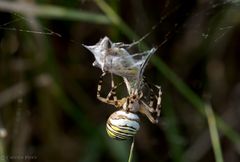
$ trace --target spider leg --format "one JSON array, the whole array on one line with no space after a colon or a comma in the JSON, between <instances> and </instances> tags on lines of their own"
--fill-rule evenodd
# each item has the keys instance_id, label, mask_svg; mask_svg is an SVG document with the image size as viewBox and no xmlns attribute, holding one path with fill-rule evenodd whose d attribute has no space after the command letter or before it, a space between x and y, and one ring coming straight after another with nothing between
<instances>
[{"instance_id":1,"label":"spider leg","mask_svg":"<svg viewBox=\"0 0 240 162\"><path fill-rule=\"evenodd\" d=\"M101 92L103 82L103 78L106 74L107 73L103 72L99 79L99 80L97 88L97 99L105 103L110 104L111 104L111 100L108 99L101 96L100 92Z\"/></svg>"},{"instance_id":2,"label":"spider leg","mask_svg":"<svg viewBox=\"0 0 240 162\"><path fill-rule=\"evenodd\" d=\"M161 87L157 85L154 86L158 89L158 96L156 96L157 102L157 104L155 110L157 112L157 116L160 116L161 110L161 96L162 94Z\"/></svg>"},{"instance_id":3,"label":"spider leg","mask_svg":"<svg viewBox=\"0 0 240 162\"><path fill-rule=\"evenodd\" d=\"M152 88L150 88L150 101L149 105L150 109L149 110L150 112L154 112L153 106L154 102L154 96L155 98L154 93Z\"/></svg>"},{"instance_id":4,"label":"spider leg","mask_svg":"<svg viewBox=\"0 0 240 162\"><path fill-rule=\"evenodd\" d=\"M111 75L111 89L106 98L108 100L110 100L111 96L113 98L114 106L118 107L119 105L119 103L120 99L119 101L116 94L116 90L122 83L123 82L119 83L121 84L115 85L115 81L114 83L112 72Z\"/></svg>"},{"instance_id":5,"label":"spider leg","mask_svg":"<svg viewBox=\"0 0 240 162\"><path fill-rule=\"evenodd\" d=\"M149 106L149 110L152 114L154 111L154 107L153 109L155 95L153 89L153 88L149 82L147 81L145 77L143 79L144 84L145 82L146 84L149 88L150 92L150 96L149 100L150 99Z\"/></svg>"},{"instance_id":6,"label":"spider leg","mask_svg":"<svg viewBox=\"0 0 240 162\"><path fill-rule=\"evenodd\" d=\"M149 105L148 105L144 102L142 101L140 105L140 107L139 112L147 116L147 117L152 123L157 124L158 122L158 118L155 118L151 112L148 110L150 109Z\"/></svg>"},{"instance_id":7,"label":"spider leg","mask_svg":"<svg viewBox=\"0 0 240 162\"><path fill-rule=\"evenodd\" d=\"M158 119L160 115L161 111L161 97L162 93L161 88L160 86L154 85L155 88L157 88L157 95L155 95L153 90L153 86L151 85L144 79L144 81L149 88L150 92L149 104L147 104L143 101L141 101L140 109L139 111L147 116L149 120L153 123L158 123Z\"/></svg>"},{"instance_id":8,"label":"spider leg","mask_svg":"<svg viewBox=\"0 0 240 162\"><path fill-rule=\"evenodd\" d=\"M117 98L115 90L116 90L116 89L120 84L116 86L115 85L113 80L112 78L111 89L106 98L101 96L100 92L101 92L103 82L103 78L106 74L107 73L103 72L99 79L99 80L97 88L97 99L101 101L102 102L113 105L118 108L119 106L120 108L123 104L122 105L123 99L119 100ZM109 99L112 97L113 97L113 100Z\"/></svg>"}]
</instances>

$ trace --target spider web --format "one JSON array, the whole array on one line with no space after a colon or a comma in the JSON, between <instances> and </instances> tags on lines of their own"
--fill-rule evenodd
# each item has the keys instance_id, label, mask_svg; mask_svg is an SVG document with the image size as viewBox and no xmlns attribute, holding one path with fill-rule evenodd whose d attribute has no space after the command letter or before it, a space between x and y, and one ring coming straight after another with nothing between
<instances>
[{"instance_id":1,"label":"spider web","mask_svg":"<svg viewBox=\"0 0 240 162\"><path fill-rule=\"evenodd\" d=\"M136 45L137 45L147 37L159 26L164 22L166 18L180 8L180 5L177 5L176 7L169 11L163 16L157 24L153 26L151 31L145 35L139 40L130 44L126 44L119 42L113 43L108 37L104 37L97 44L90 46L83 45L94 55L95 59L93 65L99 68L103 71L106 71L123 77L128 88L129 94L133 91L130 89L139 89L141 86L143 78L143 74L146 66L150 58L156 51L159 48L167 42L170 36L178 31L177 28L180 25L176 22L173 27L174 31L170 31L165 34L164 39L158 46L157 48L153 48L146 51L142 51L138 53L132 53L127 50ZM237 1L221 1L223 2L216 3L210 2L208 7L203 10L192 15L190 19L195 19L203 15L211 15L214 9L222 7L229 5L238 5ZM229 31L233 28L233 25L225 25L218 27L214 31L215 36L213 42L216 42L222 38ZM182 26L189 28L189 27L193 28L191 30L199 33L199 34L203 39L207 39L212 32L210 26L206 32L200 32L197 28L201 25L196 23L194 24L183 24ZM134 57L137 56L142 56L136 60ZM166 2L166 7L168 6Z\"/></svg>"},{"instance_id":2,"label":"spider web","mask_svg":"<svg viewBox=\"0 0 240 162\"><path fill-rule=\"evenodd\" d=\"M181 33L185 30L190 34L194 34L200 39L208 39L214 34L214 38L210 42L215 43L222 40L226 34L234 28L234 24L230 21L219 25L220 26L206 27L205 31L199 28L203 25L204 20L203 19L209 16L214 17L214 11L219 9L224 10L231 8L239 10L240 3L239 0L226 0L224 1L215 1L203 2L198 6L203 6L185 15L190 20L186 23L173 23L172 29L166 32L163 37L162 41L158 43L157 47L152 46L152 48L148 50L144 51L139 51L136 53L132 53L128 50L134 45L139 45L146 37L150 37L153 32L163 24L164 24L171 15L179 10L186 2L182 2L171 10L170 7L171 1L166 1L163 13L159 21L153 26L151 30L138 41L129 44L125 43L117 42L113 42L107 37L103 38L98 44L101 44L101 41L108 39L112 48L121 49L120 51L111 54L107 55L98 51L103 48L97 49L90 46L84 46L92 52L95 58L94 65L103 70L108 71L115 74L123 77L127 79L130 83L129 87L138 87L142 79L145 68L147 65L149 60L153 54L157 52L156 50L167 43L170 38ZM0 25L0 30L5 31L21 32L31 34L61 37L62 35L49 29L42 26L40 30L32 30L27 27L28 26L19 28L17 24L19 22L24 22L27 24L34 24L34 22L27 18L14 13L10 13L15 17L13 20L5 22ZM137 78L138 82L131 83L131 81L136 79ZM195 19L199 19L199 23L196 23ZM76 41L69 40L72 42L78 42ZM1 105L5 103L0 103Z\"/></svg>"},{"instance_id":3,"label":"spider web","mask_svg":"<svg viewBox=\"0 0 240 162\"><path fill-rule=\"evenodd\" d=\"M171 22L167 29L162 29L168 22L172 14L179 11L186 2L182 1L173 9L171 9L171 3L175 2L168 0L165 5L159 21L156 21L153 26L147 34L144 35L145 32L139 32L144 37L138 41L131 43L131 39L129 44L126 42L122 43L118 41L111 42L112 39L109 35L109 40L113 47L123 48L123 52L117 56L111 55L100 55L95 54L94 57L95 61L94 65L102 70L108 71L117 75L125 77L129 83L128 87L138 89L139 85L143 86L142 88L146 93L144 95L144 102L149 103L149 87L145 84L141 85L143 74L148 62L152 55L163 55L160 52L161 48L170 44L172 37L184 35L190 35L191 40L189 41L194 43L198 41L206 40L215 45L219 42L224 40L228 34L235 28L235 24L231 21L220 23L215 21L211 24L206 22L212 18L217 17L221 12L217 11L231 10L239 10L239 1L235 0L211 1L207 1L199 2L198 7L182 16L188 20L182 22ZM4 22L0 24L0 30L3 32L15 32L26 33L26 34L46 36L47 39L51 37L58 37L59 39L63 39L62 33L57 33L41 25L39 28L30 28L36 23L29 18L11 12L13 20ZM29 89L26 84L20 85L23 94L17 94L19 88L15 89L15 87L11 88L5 88L8 89L0 92L0 105L4 106L14 99L17 101L16 117L14 130L18 131L20 127L21 118L24 118L23 106L26 101L21 97L28 93ZM155 32L157 32L160 27L162 35L156 34L161 38L155 39L159 42L151 42L150 48L146 50L141 50L134 52L128 49L131 45L141 46L141 42L146 40L148 38L154 37ZM7 132L5 127L4 119L0 126L0 137L6 136ZM76 43L79 41L73 40L69 40L78 46L83 43L89 45L92 43L86 42ZM10 95L5 95L8 90L12 91L11 94L16 94L13 99ZM19 27L19 21L29 25ZM195 154L194 158L199 158L200 154ZM24 80L19 78L20 83ZM211 25L215 23L218 25ZM1 43L4 41L2 38ZM87 53L91 56L90 52ZM4 49L4 46L0 47ZM2 68L5 65L1 65ZM91 44L97 43L95 42Z\"/></svg>"},{"instance_id":4,"label":"spider web","mask_svg":"<svg viewBox=\"0 0 240 162\"><path fill-rule=\"evenodd\" d=\"M13 15L13 20L0 24L0 30L11 31L15 31L28 33L40 35L46 35L53 36L62 37L62 35L46 27L42 26L40 30L34 30L28 29L27 25L25 27L19 28L17 23L20 22L26 22L26 24L30 24L34 24L34 22L27 18L16 13L12 12L9 13ZM188 12L183 16L190 17L190 19L195 19L199 18L202 14L206 16L208 16L212 14L212 12L219 8L222 10L226 9L230 7L235 8L237 9L240 5L240 1L238 0L224 0L222 1L215 1L217 2L212 1L206 2L201 5L205 8L198 7L200 8L200 9L196 11L192 11L191 13ZM165 23L168 18L173 14L178 11L181 7L188 3L187 2L183 2L173 7L173 9L169 8L171 2L172 1L168 0L165 4L163 12L160 14L162 15L159 20L152 28L148 33L143 36L140 40L133 43L132 44L133 45L135 45L139 43L154 32L161 24ZM185 29L190 28L191 31L195 31L197 33L202 37L206 39L209 35L210 27L206 32L202 32L197 28L202 24L194 22L194 24L186 23L184 23L180 25L178 23L174 23L173 27L174 26L180 26L184 28ZM232 29L233 25L224 25L217 27L216 32L217 32L216 41L224 36L228 31ZM164 38L166 38L161 42L165 42L169 40L165 37L171 33L177 34L175 32L179 32L176 28L175 31L171 30L165 34ZM73 40L69 40L74 42L77 43L77 41ZM131 44L125 44L126 45L131 45ZM163 43L158 43L161 44Z\"/></svg>"}]
</instances>

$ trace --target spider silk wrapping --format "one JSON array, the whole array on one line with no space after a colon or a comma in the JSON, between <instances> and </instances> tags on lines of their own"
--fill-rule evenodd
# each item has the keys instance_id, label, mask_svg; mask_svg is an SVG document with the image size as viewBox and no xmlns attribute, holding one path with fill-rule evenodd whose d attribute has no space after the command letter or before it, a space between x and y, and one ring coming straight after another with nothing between
<instances>
[{"instance_id":1,"label":"spider silk wrapping","mask_svg":"<svg viewBox=\"0 0 240 162\"><path fill-rule=\"evenodd\" d=\"M155 52L157 48L153 48L149 50L141 52L135 53L130 52L130 51L133 46L133 44L125 44L121 42L119 42L113 43L109 38L105 36L104 38L100 40L97 44L89 46L86 45L82 45L86 48L94 55L95 59L94 63L93 61L93 66L100 68L103 72L108 72L119 76L124 78L124 81L127 87L129 95L130 94L141 87L143 79L143 74L146 66L151 57Z\"/></svg>"}]
</instances>

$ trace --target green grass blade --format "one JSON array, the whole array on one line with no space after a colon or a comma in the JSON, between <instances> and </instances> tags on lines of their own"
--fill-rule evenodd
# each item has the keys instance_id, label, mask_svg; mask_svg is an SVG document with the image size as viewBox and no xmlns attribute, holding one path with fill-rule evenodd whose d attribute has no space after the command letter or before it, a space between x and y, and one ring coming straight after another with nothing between
<instances>
[{"instance_id":1,"label":"green grass blade","mask_svg":"<svg viewBox=\"0 0 240 162\"><path fill-rule=\"evenodd\" d=\"M35 5L31 3L22 2L16 1L18 2L4 1L0 1L0 10L10 12L14 12L21 13L21 14L34 16L51 19L53 18L56 19L82 21L95 23L100 24L109 24L111 23L109 19L104 15L80 10L69 9L62 7L50 5Z\"/></svg>"},{"instance_id":2,"label":"green grass blade","mask_svg":"<svg viewBox=\"0 0 240 162\"><path fill-rule=\"evenodd\" d=\"M7 157L5 153L4 140L4 138L2 137L0 137L0 153L1 159L0 157L0 162L6 162Z\"/></svg>"},{"instance_id":3,"label":"green grass blade","mask_svg":"<svg viewBox=\"0 0 240 162\"><path fill-rule=\"evenodd\" d=\"M216 162L223 162L223 158L222 153L220 142L219 135L217 129L216 121L214 113L210 105L206 105L205 108L206 115L208 122L210 134L211 139L214 153Z\"/></svg>"},{"instance_id":4,"label":"green grass blade","mask_svg":"<svg viewBox=\"0 0 240 162\"><path fill-rule=\"evenodd\" d=\"M130 149L129 157L128 162L132 162L133 154L134 147L135 141L133 138L132 141Z\"/></svg>"}]
</instances>

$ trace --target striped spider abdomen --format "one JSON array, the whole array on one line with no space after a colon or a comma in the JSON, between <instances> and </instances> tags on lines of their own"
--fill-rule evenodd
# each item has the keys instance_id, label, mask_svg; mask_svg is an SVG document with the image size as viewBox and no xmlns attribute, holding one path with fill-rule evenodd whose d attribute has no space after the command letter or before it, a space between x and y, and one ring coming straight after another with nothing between
<instances>
[{"instance_id":1,"label":"striped spider abdomen","mask_svg":"<svg viewBox=\"0 0 240 162\"><path fill-rule=\"evenodd\" d=\"M106 129L108 134L111 138L121 140L125 140L130 139L134 137L138 131L140 127L140 120L137 114L131 112L127 112L124 110L119 110L110 115L110 117L109 117L106 125Z\"/></svg>"}]
</instances>

